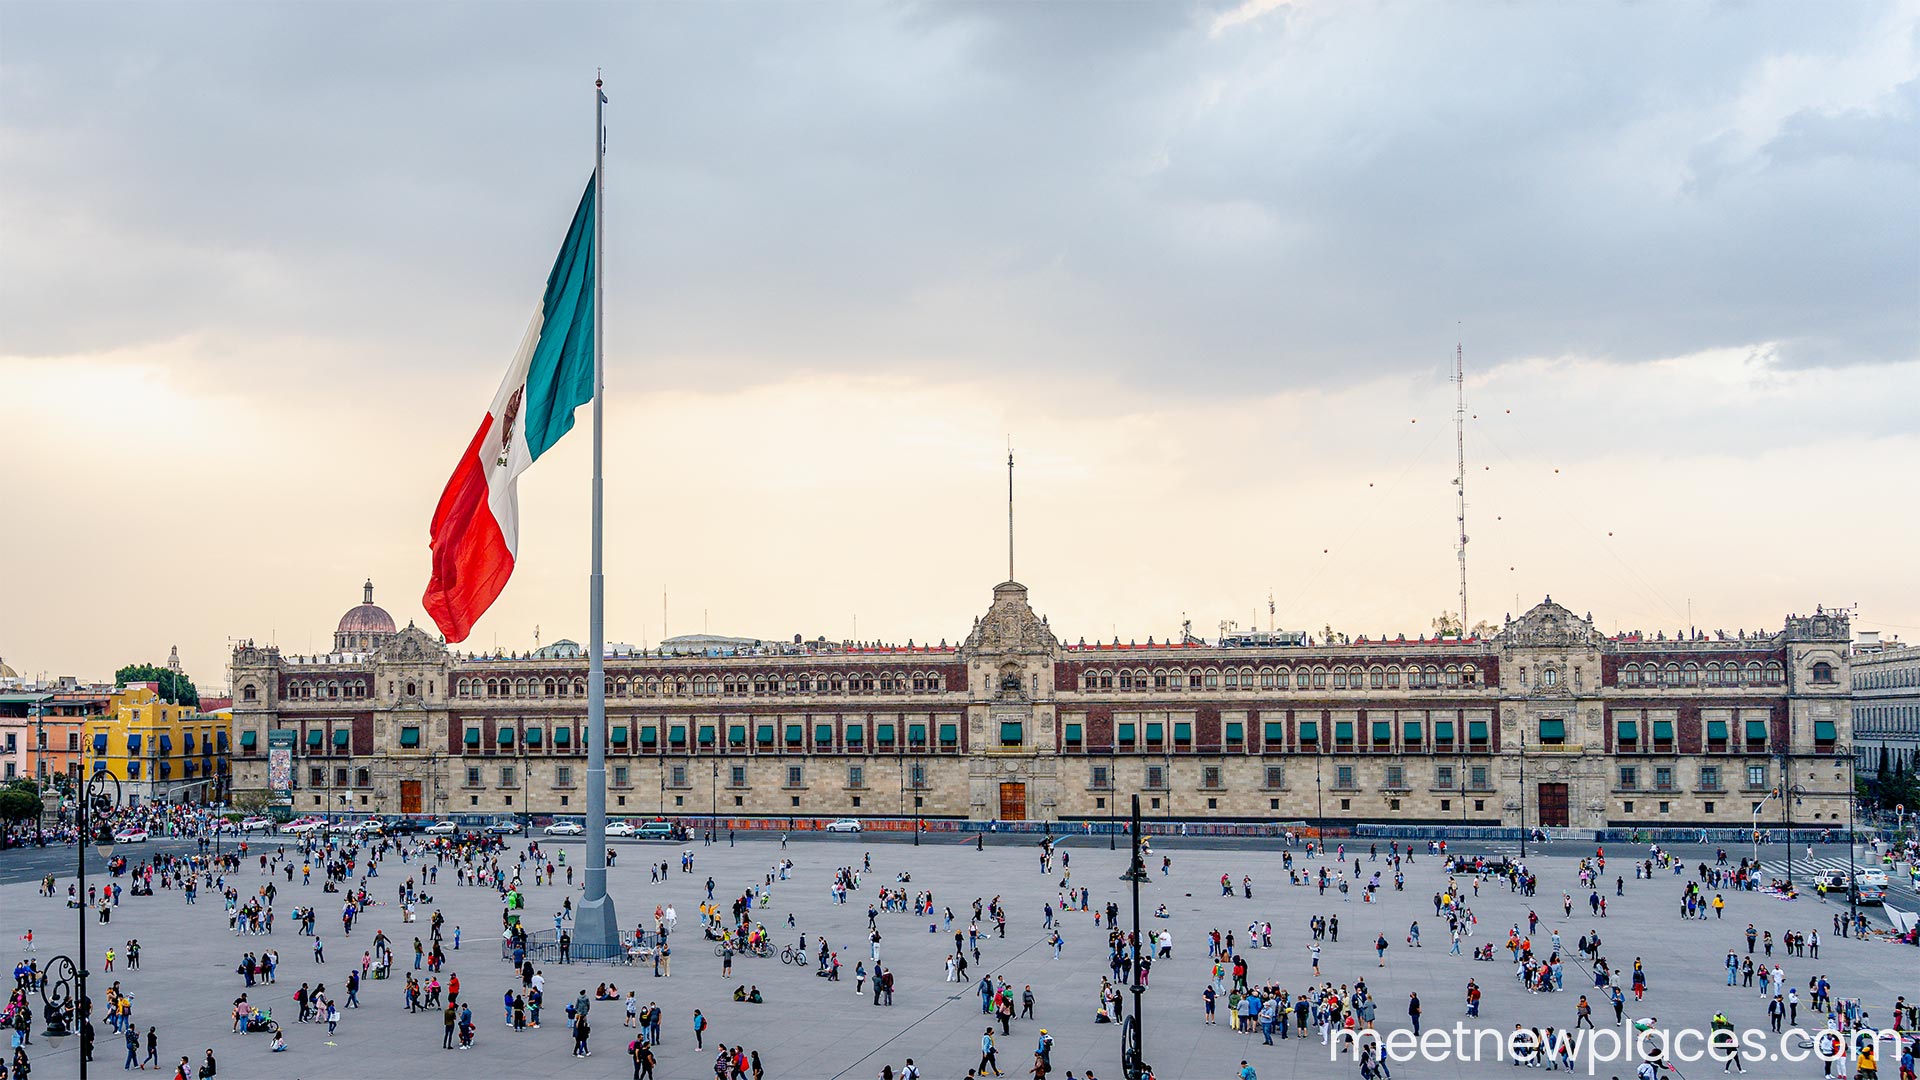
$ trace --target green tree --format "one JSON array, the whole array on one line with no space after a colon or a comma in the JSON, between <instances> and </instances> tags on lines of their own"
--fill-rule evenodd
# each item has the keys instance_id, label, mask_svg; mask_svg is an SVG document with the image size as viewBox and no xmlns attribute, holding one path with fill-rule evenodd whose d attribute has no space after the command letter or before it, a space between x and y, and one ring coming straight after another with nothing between
<instances>
[{"instance_id":1,"label":"green tree","mask_svg":"<svg viewBox=\"0 0 1920 1080\"><path fill-rule=\"evenodd\" d=\"M161 666L150 664L131 664L116 670L115 683L122 686L137 682L154 682L158 684L161 698L168 703L198 707L199 696L193 682L184 675Z\"/></svg>"},{"instance_id":2,"label":"green tree","mask_svg":"<svg viewBox=\"0 0 1920 1080\"><path fill-rule=\"evenodd\" d=\"M5 789L0 789L0 821L9 825L37 819L41 812L41 800L37 794L10 787Z\"/></svg>"}]
</instances>

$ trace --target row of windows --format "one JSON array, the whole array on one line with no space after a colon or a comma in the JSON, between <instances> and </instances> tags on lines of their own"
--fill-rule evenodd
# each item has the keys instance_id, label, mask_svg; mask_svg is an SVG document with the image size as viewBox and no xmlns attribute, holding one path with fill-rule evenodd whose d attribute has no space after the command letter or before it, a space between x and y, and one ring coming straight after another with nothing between
<instances>
[{"instance_id":1,"label":"row of windows","mask_svg":"<svg viewBox=\"0 0 1920 1080\"><path fill-rule=\"evenodd\" d=\"M838 728L832 723L795 723L683 723L609 724L608 745L610 752L625 753L635 746L643 753L655 752L663 743L669 750L684 751L691 745L710 752L723 745L731 749L832 749L837 746L856 753L868 747L886 753L904 744L908 749L925 750L931 742L943 751L959 750L961 725L956 719L934 722L872 722L848 721ZM495 728L490 748L509 752L542 747L545 738L540 727L528 726L523 732L508 724ZM488 745L479 726L466 726L461 741L468 753L481 753ZM563 750L575 742L571 726L554 727L550 744ZM1008 727L1018 729L1023 725L1003 725L1003 738ZM1020 731L1013 732L1016 745L1020 740Z\"/></svg>"},{"instance_id":2,"label":"row of windows","mask_svg":"<svg viewBox=\"0 0 1920 1080\"><path fill-rule=\"evenodd\" d=\"M1465 747L1484 750L1490 745L1490 724L1484 720L1471 720L1461 725L1450 719L1429 723L1422 721L1374 721L1366 725L1353 721L1336 721L1323 726L1319 721L1300 721L1296 726L1294 748L1310 751L1329 748L1336 751L1360 749L1417 751L1427 748L1450 750ZM1111 743L1087 743L1083 723L1070 721L1063 724L1063 748L1072 751L1088 748L1127 750L1191 750L1194 745L1194 730L1192 722L1116 722ZM1249 749L1250 724L1230 720L1221 726L1221 748L1229 750ZM1261 743L1267 749L1283 748L1288 742L1285 723L1267 720L1260 729Z\"/></svg>"},{"instance_id":3,"label":"row of windows","mask_svg":"<svg viewBox=\"0 0 1920 1080\"><path fill-rule=\"evenodd\" d=\"M1676 780L1678 774L1674 766L1655 766L1650 768L1634 765L1623 765L1618 768L1617 786L1620 791L1638 791L1667 792L1680 790ZM1728 771L1717 765L1699 765L1696 771L1696 788L1702 791L1724 791ZM1765 793L1769 787L1769 766L1765 764L1749 764L1744 767L1744 790ZM1741 775L1736 770L1733 775Z\"/></svg>"},{"instance_id":4,"label":"row of windows","mask_svg":"<svg viewBox=\"0 0 1920 1080\"><path fill-rule=\"evenodd\" d=\"M1333 689L1337 690L1396 689L1402 686L1403 668L1396 665L1365 667L1240 668L1224 670L1101 669L1085 671L1081 678L1081 690L1175 690ZM1480 670L1474 666L1433 666L1404 668L1406 688L1473 687L1480 685Z\"/></svg>"},{"instance_id":5,"label":"row of windows","mask_svg":"<svg viewBox=\"0 0 1920 1080\"><path fill-rule=\"evenodd\" d=\"M1777 685L1784 681L1783 669L1778 662L1763 663L1750 660L1743 669L1738 663L1730 662L1724 665L1714 662L1703 665L1690 662L1686 664L1670 663L1663 666L1656 663L1623 665L1618 678L1622 686ZM1831 681L1831 666L1816 664L1816 681L1821 681L1817 669L1823 666L1829 667L1826 681Z\"/></svg>"},{"instance_id":6,"label":"row of windows","mask_svg":"<svg viewBox=\"0 0 1920 1080\"><path fill-rule=\"evenodd\" d=\"M1431 770L1431 787L1442 790L1455 789L1463 777L1468 790L1491 791L1490 767L1486 765L1469 765L1463 771L1452 764L1435 764ZM1335 790L1357 790L1357 771L1354 765L1336 765L1329 775L1315 774ZM1390 765L1385 767L1382 788L1386 790L1410 790L1408 766ZM1143 787L1152 790L1168 790L1170 775L1168 766L1151 764L1145 766ZM1113 790L1115 778L1114 766L1094 764L1089 771L1089 786L1095 790ZM1269 764L1264 767L1263 789L1281 789L1286 787L1286 765ZM1204 790L1223 789L1223 771L1221 766L1205 766L1201 769L1199 787Z\"/></svg>"},{"instance_id":7,"label":"row of windows","mask_svg":"<svg viewBox=\"0 0 1920 1080\"><path fill-rule=\"evenodd\" d=\"M1852 683L1854 689L1890 689L1910 687L1920 687L1920 665L1909 667L1898 667L1882 670L1877 668L1855 669L1853 676Z\"/></svg>"},{"instance_id":8,"label":"row of windows","mask_svg":"<svg viewBox=\"0 0 1920 1080\"><path fill-rule=\"evenodd\" d=\"M1855 731L1864 734L1874 734L1900 732L1920 732L1920 705L1909 706L1905 705L1871 706L1856 704L1853 708Z\"/></svg>"},{"instance_id":9,"label":"row of windows","mask_svg":"<svg viewBox=\"0 0 1920 1080\"><path fill-rule=\"evenodd\" d=\"M370 691L366 681L357 679L341 680L322 680L298 679L287 683L286 697L290 699L352 699L367 697ZM257 700L257 688L249 683L242 690L242 699L248 701Z\"/></svg>"},{"instance_id":10,"label":"row of windows","mask_svg":"<svg viewBox=\"0 0 1920 1080\"><path fill-rule=\"evenodd\" d=\"M675 676L639 678L609 677L604 684L604 693L613 698L646 697L738 697L789 694L883 694L939 692L945 689L943 674L893 672L889 673L810 673L781 676ZM465 698L586 697L585 678L473 678L456 679L455 696Z\"/></svg>"}]
</instances>

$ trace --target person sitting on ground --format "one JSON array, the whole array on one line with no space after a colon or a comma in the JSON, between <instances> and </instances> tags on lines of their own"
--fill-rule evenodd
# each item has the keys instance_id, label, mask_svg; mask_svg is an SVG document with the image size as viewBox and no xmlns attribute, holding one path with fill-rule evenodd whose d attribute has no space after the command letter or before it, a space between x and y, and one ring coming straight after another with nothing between
<instances>
[{"instance_id":1,"label":"person sitting on ground","mask_svg":"<svg viewBox=\"0 0 1920 1080\"><path fill-rule=\"evenodd\" d=\"M760 1004L765 1002L756 984L750 990L747 999L749 1003Z\"/></svg>"},{"instance_id":2,"label":"person sitting on ground","mask_svg":"<svg viewBox=\"0 0 1920 1080\"><path fill-rule=\"evenodd\" d=\"M733 1000L737 1002L743 1002L747 1000L746 988L743 986L736 986L733 996Z\"/></svg>"},{"instance_id":3,"label":"person sitting on ground","mask_svg":"<svg viewBox=\"0 0 1920 1080\"><path fill-rule=\"evenodd\" d=\"M276 1028L270 1048L270 1052L276 1053L287 1051L287 1046L283 1030L277 1029Z\"/></svg>"}]
</instances>

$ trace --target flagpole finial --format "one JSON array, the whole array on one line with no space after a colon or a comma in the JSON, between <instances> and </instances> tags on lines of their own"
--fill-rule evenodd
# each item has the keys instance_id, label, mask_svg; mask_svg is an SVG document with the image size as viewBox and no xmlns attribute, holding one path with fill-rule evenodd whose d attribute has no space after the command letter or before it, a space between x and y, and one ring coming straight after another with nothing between
<instances>
[{"instance_id":1,"label":"flagpole finial","mask_svg":"<svg viewBox=\"0 0 1920 1080\"><path fill-rule=\"evenodd\" d=\"M595 84L596 88L603 88L602 69L596 67L596 79Z\"/></svg>"}]
</instances>

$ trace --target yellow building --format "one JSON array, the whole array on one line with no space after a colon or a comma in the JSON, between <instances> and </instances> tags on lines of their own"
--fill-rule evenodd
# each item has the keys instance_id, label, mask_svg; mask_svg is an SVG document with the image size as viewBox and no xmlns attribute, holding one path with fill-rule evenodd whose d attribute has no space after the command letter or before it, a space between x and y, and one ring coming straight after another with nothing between
<instances>
[{"instance_id":1,"label":"yellow building","mask_svg":"<svg viewBox=\"0 0 1920 1080\"><path fill-rule=\"evenodd\" d=\"M83 747L89 773L108 773L120 780L126 801L132 804L156 802L202 802L222 800L229 781L231 712L202 713L195 706L170 704L161 699L155 682L136 682L117 689L111 696L105 714L88 720Z\"/></svg>"}]
</instances>

